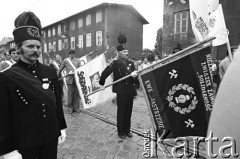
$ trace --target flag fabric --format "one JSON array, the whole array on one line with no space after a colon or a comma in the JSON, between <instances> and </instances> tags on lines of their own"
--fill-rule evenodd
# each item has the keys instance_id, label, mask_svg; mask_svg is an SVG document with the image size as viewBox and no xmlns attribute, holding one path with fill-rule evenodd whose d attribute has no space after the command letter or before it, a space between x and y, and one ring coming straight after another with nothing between
<instances>
[{"instance_id":1,"label":"flag fabric","mask_svg":"<svg viewBox=\"0 0 240 159\"><path fill-rule=\"evenodd\" d=\"M208 9L207 11L208 5L208 0L191 0L189 1L190 11L190 16L192 27L193 32L198 42L202 41L207 38L208 38L209 29L208 24Z\"/></svg>"},{"instance_id":2,"label":"flag fabric","mask_svg":"<svg viewBox=\"0 0 240 159\"><path fill-rule=\"evenodd\" d=\"M214 36L218 37L216 39L212 41L212 45L215 46L223 45L223 44L227 43L228 37L228 32L226 28L226 26L222 9L222 5L220 4L217 9L210 14L209 19L209 37Z\"/></svg>"},{"instance_id":3,"label":"flag fabric","mask_svg":"<svg viewBox=\"0 0 240 159\"><path fill-rule=\"evenodd\" d=\"M100 88L99 82L100 76L102 72L105 68L107 65L106 61L105 56L106 55L102 54L101 55L95 58L86 64L82 66L75 71L75 79L78 90L83 104L83 108L86 109L95 107L109 100L113 99L115 95L112 91L112 87L108 87L104 90L93 94L89 96L87 95L90 93ZM112 83L112 79L110 75L106 80L106 84Z\"/></svg>"},{"instance_id":4,"label":"flag fabric","mask_svg":"<svg viewBox=\"0 0 240 159\"><path fill-rule=\"evenodd\" d=\"M217 9L219 4L219 0L208 0L208 13L211 13Z\"/></svg>"},{"instance_id":5,"label":"flag fabric","mask_svg":"<svg viewBox=\"0 0 240 159\"><path fill-rule=\"evenodd\" d=\"M196 0L191 0L190 2L189 0L190 10L190 16L193 32L196 38L199 42L204 40L209 37L215 36L216 38L212 43L213 46L218 46L227 43L228 39L228 31L227 31L223 13L221 4L219 4L219 0L200 0L202 1ZM205 9L201 9L203 8L207 8L207 10Z\"/></svg>"},{"instance_id":6,"label":"flag fabric","mask_svg":"<svg viewBox=\"0 0 240 159\"><path fill-rule=\"evenodd\" d=\"M85 65L88 61L87 59L87 55L84 56L79 58L80 62L81 62L81 66Z\"/></svg>"},{"instance_id":7,"label":"flag fabric","mask_svg":"<svg viewBox=\"0 0 240 159\"><path fill-rule=\"evenodd\" d=\"M210 114L211 112L214 99L212 83L211 67L212 63L211 50L209 45L192 53L190 53L184 57L177 59L173 57L172 61L169 61L150 70L139 75L139 80L142 82L144 89L151 116L160 137L164 131L171 132L164 138L173 138L185 136L206 136Z\"/></svg>"}]
</instances>

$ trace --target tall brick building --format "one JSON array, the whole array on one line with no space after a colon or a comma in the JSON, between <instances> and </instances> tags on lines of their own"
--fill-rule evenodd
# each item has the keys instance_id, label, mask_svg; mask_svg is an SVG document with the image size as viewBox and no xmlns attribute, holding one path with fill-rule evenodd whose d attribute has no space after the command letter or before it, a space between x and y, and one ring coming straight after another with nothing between
<instances>
[{"instance_id":1,"label":"tall brick building","mask_svg":"<svg viewBox=\"0 0 240 159\"><path fill-rule=\"evenodd\" d=\"M172 53L173 48L178 42L185 48L196 43L197 42L193 33L191 26L190 16L189 9L189 0L164 0L164 9L163 32L163 53L166 54ZM218 0L222 5L225 19L227 28L229 31L229 37L230 45L240 45L240 31L239 27L240 23L240 0ZM217 53L213 54L213 57L220 59L224 58L227 49L225 44L216 48Z\"/></svg>"},{"instance_id":2,"label":"tall brick building","mask_svg":"<svg viewBox=\"0 0 240 159\"><path fill-rule=\"evenodd\" d=\"M137 54L142 51L143 47L143 25L149 23L135 8L130 5L117 4L113 3L103 3L88 9L56 22L43 28L43 37L42 41L43 51L43 59L44 63L48 63L50 58L56 53L60 54L64 59L68 54L69 49L75 49L77 52L77 56L82 56L94 51L95 56L100 54L109 49L113 48L118 45L117 38L119 31L123 32L127 38L127 44L129 51L130 57L134 57L139 60L141 54Z\"/></svg>"}]
</instances>

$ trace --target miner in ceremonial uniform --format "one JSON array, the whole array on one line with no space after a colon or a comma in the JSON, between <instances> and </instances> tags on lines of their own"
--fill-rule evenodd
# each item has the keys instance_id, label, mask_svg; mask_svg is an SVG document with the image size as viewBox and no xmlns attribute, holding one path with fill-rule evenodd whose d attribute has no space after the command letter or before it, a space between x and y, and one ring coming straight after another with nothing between
<instances>
[{"instance_id":1,"label":"miner in ceremonial uniform","mask_svg":"<svg viewBox=\"0 0 240 159\"><path fill-rule=\"evenodd\" d=\"M24 159L57 159L57 151L58 143L64 142L66 135L65 131L66 125L62 105L60 93L60 86L57 75L56 70L48 66L42 64L38 62L39 55L41 54L41 44L40 39L41 27L41 23L34 13L30 12L24 12L15 19L15 27L13 34L17 49L20 54L20 57L19 61L7 70L0 74L0 95L1 99L0 110L0 156L4 158L21 158L20 155Z\"/></svg>"},{"instance_id":2,"label":"miner in ceremonial uniform","mask_svg":"<svg viewBox=\"0 0 240 159\"><path fill-rule=\"evenodd\" d=\"M117 94L117 126L118 134L121 139L125 139L127 137L132 137L132 135L130 131L131 121L131 117L133 105L133 100L135 95L136 96L137 95L136 90L134 84L134 77L138 76L137 75L137 72L133 70L135 70L134 63L128 59L128 51L126 47L126 44L127 40L123 33L120 32L119 36L118 37L118 41L120 44L117 48L118 54L117 59L113 60L111 64L105 68L101 75L99 83L101 86L100 90L101 89L102 91L105 87L104 86L105 80L112 72L113 74L113 81L115 81L128 75L131 74L132 77L128 78L113 85L113 92Z\"/></svg>"}]
</instances>

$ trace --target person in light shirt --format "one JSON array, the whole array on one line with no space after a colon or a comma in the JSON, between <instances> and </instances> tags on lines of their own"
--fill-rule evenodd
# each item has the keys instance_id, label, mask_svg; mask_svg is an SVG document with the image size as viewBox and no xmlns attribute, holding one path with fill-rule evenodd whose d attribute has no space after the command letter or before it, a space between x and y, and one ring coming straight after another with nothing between
<instances>
[{"instance_id":1,"label":"person in light shirt","mask_svg":"<svg viewBox=\"0 0 240 159\"><path fill-rule=\"evenodd\" d=\"M9 48L9 51L4 53L5 59L6 59L5 61L1 63L0 68L0 72L2 72L8 69L19 60L19 55L16 49L15 48L11 48L10 50Z\"/></svg>"}]
</instances>

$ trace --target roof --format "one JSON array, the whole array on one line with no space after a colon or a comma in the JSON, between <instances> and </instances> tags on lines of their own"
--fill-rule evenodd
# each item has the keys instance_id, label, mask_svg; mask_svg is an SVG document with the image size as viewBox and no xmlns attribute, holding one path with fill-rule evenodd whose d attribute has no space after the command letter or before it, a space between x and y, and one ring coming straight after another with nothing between
<instances>
[{"instance_id":1,"label":"roof","mask_svg":"<svg viewBox=\"0 0 240 159\"><path fill-rule=\"evenodd\" d=\"M14 40L14 38L10 37L5 37L0 41L0 45L5 45L10 41Z\"/></svg>"},{"instance_id":2,"label":"roof","mask_svg":"<svg viewBox=\"0 0 240 159\"><path fill-rule=\"evenodd\" d=\"M135 8L131 5L122 4L112 3L102 3L98 5L97 5L82 11L70 16L58 21L48 25L42 28L44 29L48 27L57 24L55 23L59 23L61 22L72 18L80 14L96 8L102 7L113 6L125 7L129 9L138 16L143 23L144 24L149 24L149 23Z\"/></svg>"}]
</instances>

